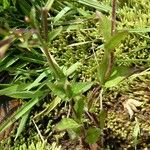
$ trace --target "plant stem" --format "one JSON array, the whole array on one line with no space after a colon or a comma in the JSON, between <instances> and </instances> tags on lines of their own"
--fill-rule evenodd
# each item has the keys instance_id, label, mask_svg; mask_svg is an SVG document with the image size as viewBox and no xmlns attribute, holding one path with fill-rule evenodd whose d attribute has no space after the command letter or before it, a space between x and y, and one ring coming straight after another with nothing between
<instances>
[{"instance_id":1,"label":"plant stem","mask_svg":"<svg viewBox=\"0 0 150 150\"><path fill-rule=\"evenodd\" d=\"M113 36L115 34L116 30L116 0L112 0L112 11L111 26L111 36ZM114 48L110 53L108 57L109 57L108 67L106 72L105 75L105 80L106 80L110 77L114 62Z\"/></svg>"},{"instance_id":2,"label":"plant stem","mask_svg":"<svg viewBox=\"0 0 150 150\"><path fill-rule=\"evenodd\" d=\"M50 68L57 78L60 79L64 78L65 76L62 71L59 67L58 65L50 53L47 47L46 47L42 48L42 49L45 54Z\"/></svg>"},{"instance_id":3,"label":"plant stem","mask_svg":"<svg viewBox=\"0 0 150 150\"><path fill-rule=\"evenodd\" d=\"M112 20L111 25L111 35L114 35L116 30L116 0L112 0L112 18L111 22Z\"/></svg>"},{"instance_id":4,"label":"plant stem","mask_svg":"<svg viewBox=\"0 0 150 150\"><path fill-rule=\"evenodd\" d=\"M42 24L44 37L45 41L48 41L48 25L47 18L48 10L46 8L42 8L42 12L41 10L42 16Z\"/></svg>"}]
</instances>

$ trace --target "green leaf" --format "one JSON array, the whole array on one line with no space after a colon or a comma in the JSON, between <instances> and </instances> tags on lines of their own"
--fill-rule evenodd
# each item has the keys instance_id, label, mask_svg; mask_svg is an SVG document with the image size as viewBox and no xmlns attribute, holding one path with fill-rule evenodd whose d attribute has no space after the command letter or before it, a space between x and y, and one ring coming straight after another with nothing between
<instances>
[{"instance_id":1,"label":"green leaf","mask_svg":"<svg viewBox=\"0 0 150 150\"><path fill-rule=\"evenodd\" d=\"M64 89L64 85L60 83L61 84L57 83L59 84L55 83L56 84L49 82L48 81L47 85L52 91L54 94L63 99L66 98L65 90Z\"/></svg>"},{"instance_id":2,"label":"green leaf","mask_svg":"<svg viewBox=\"0 0 150 150\"><path fill-rule=\"evenodd\" d=\"M100 126L99 124L101 130L102 129L103 129L105 125L106 115L106 111L105 110L101 110L99 116L99 120Z\"/></svg>"},{"instance_id":3,"label":"green leaf","mask_svg":"<svg viewBox=\"0 0 150 150\"><path fill-rule=\"evenodd\" d=\"M61 32L63 28L62 27L58 27L60 28L55 29L48 34L48 36L49 42L55 39Z\"/></svg>"},{"instance_id":4,"label":"green leaf","mask_svg":"<svg viewBox=\"0 0 150 150\"><path fill-rule=\"evenodd\" d=\"M64 118L56 125L56 129L59 130L63 130L72 129L76 129L80 127L81 125L77 123L77 122L70 118Z\"/></svg>"},{"instance_id":5,"label":"green leaf","mask_svg":"<svg viewBox=\"0 0 150 150\"><path fill-rule=\"evenodd\" d=\"M17 120L21 117L28 111L36 104L39 102L39 97L38 99L37 97L32 99L28 102L15 112L15 114L13 115L5 121L0 125L0 132L4 131L6 129L11 125Z\"/></svg>"},{"instance_id":6,"label":"green leaf","mask_svg":"<svg viewBox=\"0 0 150 150\"><path fill-rule=\"evenodd\" d=\"M140 125L138 119L137 121L137 117L136 119L135 117L136 123L134 127L133 135L134 141L133 142L134 146L136 146L138 142L138 136L140 133Z\"/></svg>"},{"instance_id":7,"label":"green leaf","mask_svg":"<svg viewBox=\"0 0 150 150\"><path fill-rule=\"evenodd\" d=\"M29 16L31 8L30 4L25 0L17 0L16 4L19 4L19 6L23 12L26 16Z\"/></svg>"},{"instance_id":8,"label":"green leaf","mask_svg":"<svg viewBox=\"0 0 150 150\"><path fill-rule=\"evenodd\" d=\"M84 109L84 104L85 104L83 99L82 98L80 99L75 101L74 110L75 108L76 114L77 119L81 120Z\"/></svg>"},{"instance_id":9,"label":"green leaf","mask_svg":"<svg viewBox=\"0 0 150 150\"><path fill-rule=\"evenodd\" d=\"M21 98L21 99L26 99L26 98L34 98L34 97L38 97L42 95L43 92L42 91L34 91L34 92L33 91L19 91L19 92L17 91L16 92L11 92L11 93L7 94L7 96L13 97L13 98ZM5 94L6 95L6 94Z\"/></svg>"},{"instance_id":10,"label":"green leaf","mask_svg":"<svg viewBox=\"0 0 150 150\"><path fill-rule=\"evenodd\" d=\"M44 114L48 115L50 112L51 111L61 102L61 98L60 98L57 96L49 105L47 109L47 112Z\"/></svg>"},{"instance_id":11,"label":"green leaf","mask_svg":"<svg viewBox=\"0 0 150 150\"><path fill-rule=\"evenodd\" d=\"M115 67L110 78L105 84L104 86L107 88L109 88L115 86L121 82L122 80L126 78L128 71L129 73L129 68L128 67L120 66L119 67Z\"/></svg>"},{"instance_id":12,"label":"green leaf","mask_svg":"<svg viewBox=\"0 0 150 150\"><path fill-rule=\"evenodd\" d=\"M76 83L72 83L71 88L72 86L73 96L75 96L85 92L90 89L93 84L92 82L78 82Z\"/></svg>"},{"instance_id":13,"label":"green leaf","mask_svg":"<svg viewBox=\"0 0 150 150\"><path fill-rule=\"evenodd\" d=\"M39 29L38 22L36 18L36 11L35 7L32 7L29 15L31 20L31 23L34 28Z\"/></svg>"},{"instance_id":14,"label":"green leaf","mask_svg":"<svg viewBox=\"0 0 150 150\"><path fill-rule=\"evenodd\" d=\"M39 85L41 80L45 78L47 76L48 72L45 71L41 73L35 81L25 88L25 90L29 90L33 88L34 87L38 86Z\"/></svg>"},{"instance_id":15,"label":"green leaf","mask_svg":"<svg viewBox=\"0 0 150 150\"><path fill-rule=\"evenodd\" d=\"M78 69L81 64L81 63L78 62L74 64L69 67L65 73L65 74L67 77L73 73Z\"/></svg>"},{"instance_id":16,"label":"green leaf","mask_svg":"<svg viewBox=\"0 0 150 150\"><path fill-rule=\"evenodd\" d=\"M137 28L133 29L127 29L128 32L133 33L139 33L144 32L142 33L149 32L150 32L150 28Z\"/></svg>"},{"instance_id":17,"label":"green leaf","mask_svg":"<svg viewBox=\"0 0 150 150\"><path fill-rule=\"evenodd\" d=\"M25 126L30 113L30 111L27 112L23 115L21 120L19 124L19 128L18 126L17 131L15 138L15 140L19 137Z\"/></svg>"},{"instance_id":18,"label":"green leaf","mask_svg":"<svg viewBox=\"0 0 150 150\"><path fill-rule=\"evenodd\" d=\"M34 117L34 119L41 118L39 117L47 115L61 102L61 98L57 96L56 99L55 97L53 101L52 99L52 102L41 112Z\"/></svg>"},{"instance_id":19,"label":"green leaf","mask_svg":"<svg viewBox=\"0 0 150 150\"><path fill-rule=\"evenodd\" d=\"M13 92L16 92L18 88L18 85L13 85L9 87L7 87L5 88L0 90L0 95L8 95Z\"/></svg>"},{"instance_id":20,"label":"green leaf","mask_svg":"<svg viewBox=\"0 0 150 150\"><path fill-rule=\"evenodd\" d=\"M114 50L120 43L125 37L127 34L128 36L128 32L124 31L125 32L120 32L111 37L111 39L107 41L104 45L104 56L103 56L101 64L97 67L98 73L98 77L102 85L104 84L111 74L111 71L113 63L114 59L113 61L114 58L112 58L111 52L114 51Z\"/></svg>"},{"instance_id":21,"label":"green leaf","mask_svg":"<svg viewBox=\"0 0 150 150\"><path fill-rule=\"evenodd\" d=\"M81 8L77 8L77 10L80 14L84 16L84 18L88 18L87 19L91 18L92 15L86 10L85 10Z\"/></svg>"},{"instance_id":22,"label":"green leaf","mask_svg":"<svg viewBox=\"0 0 150 150\"><path fill-rule=\"evenodd\" d=\"M10 7L10 2L7 0L3 0L3 8L6 9Z\"/></svg>"},{"instance_id":23,"label":"green leaf","mask_svg":"<svg viewBox=\"0 0 150 150\"><path fill-rule=\"evenodd\" d=\"M107 74L110 67L110 65L111 61L110 63L111 55L109 54L104 53L104 56L103 56L101 64L97 66L99 67L97 67L98 77L99 79L101 84L103 85L105 83L106 77Z\"/></svg>"},{"instance_id":24,"label":"green leaf","mask_svg":"<svg viewBox=\"0 0 150 150\"><path fill-rule=\"evenodd\" d=\"M53 20L54 24L60 20L70 9L71 8L67 6L61 10L54 18Z\"/></svg>"},{"instance_id":25,"label":"green leaf","mask_svg":"<svg viewBox=\"0 0 150 150\"><path fill-rule=\"evenodd\" d=\"M107 80L104 86L107 88L109 88L117 85L122 81L131 75L135 72L135 69L134 68L130 68L125 66L115 66L113 69L112 74L109 79L108 82Z\"/></svg>"},{"instance_id":26,"label":"green leaf","mask_svg":"<svg viewBox=\"0 0 150 150\"><path fill-rule=\"evenodd\" d=\"M47 0L47 2L45 6L45 10L46 9L49 11L51 8L54 1L55 0Z\"/></svg>"},{"instance_id":27,"label":"green leaf","mask_svg":"<svg viewBox=\"0 0 150 150\"><path fill-rule=\"evenodd\" d=\"M109 41L107 41L104 45L105 51L110 52L116 48L118 46L120 46L118 45L122 42L121 41L125 39L125 38L128 34L128 32L126 31L121 31L123 32L119 32L112 36Z\"/></svg>"},{"instance_id":28,"label":"green leaf","mask_svg":"<svg viewBox=\"0 0 150 150\"><path fill-rule=\"evenodd\" d=\"M97 142L99 140L100 134L101 133L99 128L93 127L92 127L87 130L86 139L85 139L88 144L93 144Z\"/></svg>"},{"instance_id":29,"label":"green leaf","mask_svg":"<svg viewBox=\"0 0 150 150\"><path fill-rule=\"evenodd\" d=\"M64 88L66 96L70 99L72 98L73 94L70 82L67 80L64 82Z\"/></svg>"},{"instance_id":30,"label":"green leaf","mask_svg":"<svg viewBox=\"0 0 150 150\"><path fill-rule=\"evenodd\" d=\"M96 0L78 0L78 2L88 6L91 7L92 7L100 11L110 12L111 11L111 7L110 6L102 5Z\"/></svg>"},{"instance_id":31,"label":"green leaf","mask_svg":"<svg viewBox=\"0 0 150 150\"><path fill-rule=\"evenodd\" d=\"M96 13L96 17L99 19L100 27L100 31L102 34L102 35L104 38L106 42L111 38L111 22L106 16L101 13L97 11Z\"/></svg>"}]
</instances>

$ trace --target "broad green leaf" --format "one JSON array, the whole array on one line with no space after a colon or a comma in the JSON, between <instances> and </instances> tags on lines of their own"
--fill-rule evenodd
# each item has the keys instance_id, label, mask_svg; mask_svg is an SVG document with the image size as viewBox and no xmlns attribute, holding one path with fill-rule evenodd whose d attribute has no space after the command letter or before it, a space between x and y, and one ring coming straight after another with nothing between
<instances>
[{"instance_id":1,"label":"broad green leaf","mask_svg":"<svg viewBox=\"0 0 150 150\"><path fill-rule=\"evenodd\" d=\"M120 46L118 45L122 42L121 41L125 39L125 38L128 34L128 32L126 31L121 31L123 32L119 32L112 36L109 40L110 41L107 41L104 45L105 51L111 52L113 50L118 46Z\"/></svg>"},{"instance_id":2,"label":"broad green leaf","mask_svg":"<svg viewBox=\"0 0 150 150\"><path fill-rule=\"evenodd\" d=\"M52 82L48 82L47 85L52 91L54 94L63 99L67 97L66 96L65 91L63 86L65 85L50 83Z\"/></svg>"},{"instance_id":3,"label":"broad green leaf","mask_svg":"<svg viewBox=\"0 0 150 150\"><path fill-rule=\"evenodd\" d=\"M54 18L53 20L54 24L60 20L70 9L71 8L67 6L61 10Z\"/></svg>"},{"instance_id":4,"label":"broad green leaf","mask_svg":"<svg viewBox=\"0 0 150 150\"><path fill-rule=\"evenodd\" d=\"M125 76L119 76L117 77L112 80L110 80L106 81L105 85L103 85L107 88L113 87L120 83L124 78L125 80Z\"/></svg>"},{"instance_id":5,"label":"broad green leaf","mask_svg":"<svg viewBox=\"0 0 150 150\"><path fill-rule=\"evenodd\" d=\"M106 111L105 110L101 110L99 116L99 121L100 125L99 123L100 129L103 129L105 125L106 115Z\"/></svg>"},{"instance_id":6,"label":"broad green leaf","mask_svg":"<svg viewBox=\"0 0 150 150\"><path fill-rule=\"evenodd\" d=\"M92 127L88 129L86 135L86 139L85 139L88 144L93 144L97 142L99 140L100 134L101 133L99 128L93 127Z\"/></svg>"},{"instance_id":7,"label":"broad green leaf","mask_svg":"<svg viewBox=\"0 0 150 150\"><path fill-rule=\"evenodd\" d=\"M112 74L108 80L108 82L107 80L104 86L107 88L109 88L117 85L122 81L136 72L137 69L132 67L120 66L115 66L113 69Z\"/></svg>"},{"instance_id":8,"label":"broad green leaf","mask_svg":"<svg viewBox=\"0 0 150 150\"><path fill-rule=\"evenodd\" d=\"M104 86L107 88L109 88L117 85L118 84L128 76L131 72L129 67L121 66L117 66L119 67L114 67L112 74L109 80L107 81L106 82Z\"/></svg>"},{"instance_id":9,"label":"broad green leaf","mask_svg":"<svg viewBox=\"0 0 150 150\"><path fill-rule=\"evenodd\" d=\"M81 99L75 101L75 103L74 108L76 112L76 116L78 120L81 120L84 109L84 101L81 97Z\"/></svg>"},{"instance_id":10,"label":"broad green leaf","mask_svg":"<svg viewBox=\"0 0 150 150\"><path fill-rule=\"evenodd\" d=\"M17 120L21 117L28 111L36 104L39 102L39 97L38 99L37 97L32 99L28 102L15 112L15 114L13 115L5 121L0 125L0 132L4 131L6 129L11 125Z\"/></svg>"},{"instance_id":11,"label":"broad green leaf","mask_svg":"<svg viewBox=\"0 0 150 150\"><path fill-rule=\"evenodd\" d=\"M30 111L27 112L23 115L19 124L19 128L18 126L17 131L15 138L15 140L19 137L25 126L30 113Z\"/></svg>"},{"instance_id":12,"label":"broad green leaf","mask_svg":"<svg viewBox=\"0 0 150 150\"><path fill-rule=\"evenodd\" d=\"M77 122L70 118L64 118L56 125L56 129L59 130L63 130L72 129L76 129L80 127L81 125L77 123Z\"/></svg>"},{"instance_id":13,"label":"broad green leaf","mask_svg":"<svg viewBox=\"0 0 150 150\"><path fill-rule=\"evenodd\" d=\"M75 96L85 92L90 89L93 84L92 82L75 82L77 83L72 83L72 86L71 84L73 95Z\"/></svg>"},{"instance_id":14,"label":"broad green leaf","mask_svg":"<svg viewBox=\"0 0 150 150\"><path fill-rule=\"evenodd\" d=\"M49 42L55 39L61 32L63 28L61 27L58 28L53 30L48 34L48 36Z\"/></svg>"}]
</instances>

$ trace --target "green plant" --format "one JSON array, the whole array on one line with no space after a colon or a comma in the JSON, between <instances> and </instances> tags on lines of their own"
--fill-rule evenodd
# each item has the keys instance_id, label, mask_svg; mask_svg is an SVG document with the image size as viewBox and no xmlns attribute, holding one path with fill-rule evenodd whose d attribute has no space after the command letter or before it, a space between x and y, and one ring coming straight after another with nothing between
<instances>
[{"instance_id":1,"label":"green plant","mask_svg":"<svg viewBox=\"0 0 150 150\"><path fill-rule=\"evenodd\" d=\"M5 58L4 58L7 49L12 42L18 40L22 42L17 46L33 51L32 47L36 47L42 51L46 57L49 67L51 75L50 78L48 76L45 71L32 83L22 85L18 84L6 85L6 88L4 88L0 91L2 95L4 95L15 98L30 99L27 103L22 106L18 111L2 124L0 130L3 131L18 119L21 117L22 119L19 126L16 138L19 136L22 131L25 124L30 111L35 104L36 104L48 94L49 90L44 91L42 88L46 86L57 96L51 104L54 109L53 103L57 103L55 101L60 98L66 101L69 101L72 110L72 104L75 97L86 91L91 87L93 83L73 82L68 81L68 76L74 72L77 67L80 63L73 64L68 70L63 70L56 62L51 53L49 48L52 40L62 31L62 27L56 28L49 32L48 29L48 24L47 19L48 13L51 8L53 1L49 0L41 10L37 10L33 6L29 14L26 9L25 11L29 17L30 23L32 28L26 31L25 29L15 30L11 32L7 39L1 42L1 49L2 57L4 57L3 62ZM42 15L41 25L36 15L38 13L35 11L40 11ZM44 77L48 77L48 79L44 82L39 85L39 83ZM36 45L30 44L29 41L31 39L36 41ZM54 19L54 23L60 19L57 15ZM61 11L58 16L63 15ZM23 5L25 1L22 1L21 5ZM35 91L32 91L35 87L37 87ZM58 101L57 105L61 101ZM32 61L36 58L32 59Z\"/></svg>"},{"instance_id":2,"label":"green plant","mask_svg":"<svg viewBox=\"0 0 150 150\"><path fill-rule=\"evenodd\" d=\"M113 5L112 22L105 16L98 12L96 13L96 17L92 13L94 12L88 11L84 8L79 8L77 7L79 3L85 4L90 9L96 9L106 13L110 12L110 7L106 7L97 2L96 6L94 1L89 1L89 0L73 2L64 2L49 0L45 5L45 2L39 3L39 1L30 3L30 1L19 1L15 5L19 5L26 16L25 18L27 23L20 30L8 28L0 30L4 37L0 44L0 50L2 59L1 62L1 72L6 71L6 70L12 75L13 79L7 84L1 84L0 94L11 97L23 99L25 104L9 119L4 122L0 128L1 131L5 129L19 118L22 118L15 139L16 141L25 126L27 120L30 115L31 109L33 109L35 105L40 105L42 100L43 102L47 99L50 99L48 106L41 112L34 117L36 119L40 118L41 116L48 115L61 104L64 103L68 106L64 117L56 126L53 130L66 130L71 138L76 138L80 139L80 144L84 146L84 143L88 143L89 147L98 146L103 147L103 130L105 126L105 122L107 113L103 107L103 96L107 96L107 91L108 89L116 86L134 72L127 66L122 66L115 60L117 56L115 50L126 36L129 32L133 32L136 30L132 29L124 31L115 32L115 5ZM79 54L85 49L87 50L86 44L94 45L96 40L88 38L84 30L83 22L89 19L92 23L98 20L100 29L103 41L104 44L99 46L104 50L100 56L93 50L97 72L97 78L94 76L96 82L99 86L95 86L95 82L84 82L79 78L79 82L74 75L74 71L81 67L83 61L77 58L79 56L74 57L76 62L68 68L58 59L62 54L53 48L53 42L63 46L65 40L60 37L68 32L70 37L70 31L79 29L78 25L80 25L79 37L76 38L77 43L69 44L70 47L77 47L76 52L81 47ZM77 23L76 17L82 19ZM95 87L93 91L88 89ZM149 31L147 28L143 31ZM20 49L19 53L16 49ZM69 52L69 57L72 56ZM134 136L136 141L137 136ZM84 29L86 30L90 31L90 29ZM98 59L102 57L101 61ZM87 64L89 70L91 69ZM97 96L99 101L97 103ZM124 63L121 59L121 63ZM58 42L56 42L58 37Z\"/></svg>"}]
</instances>

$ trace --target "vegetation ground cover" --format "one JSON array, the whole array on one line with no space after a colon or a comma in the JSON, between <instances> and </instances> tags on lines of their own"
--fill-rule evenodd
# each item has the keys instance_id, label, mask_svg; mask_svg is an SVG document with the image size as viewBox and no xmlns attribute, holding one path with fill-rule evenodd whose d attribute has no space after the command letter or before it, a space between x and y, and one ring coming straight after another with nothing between
<instances>
[{"instance_id":1,"label":"vegetation ground cover","mask_svg":"<svg viewBox=\"0 0 150 150\"><path fill-rule=\"evenodd\" d=\"M65 1L50 0L46 1L28 1L22 0L10 1L4 0L0 6L0 40L0 54L1 58L0 63L0 93L2 101L4 96L21 101L22 105L10 118L2 122L1 121L0 132L15 122L17 127L12 134L8 138L1 141L1 149L63 149L146 149L150 149L150 124L149 120L150 114L150 109L149 105L150 101L150 73L149 68L150 62L149 43L150 21L148 0L117 2L116 17L116 35L110 35L111 28L112 2L107 0L102 1L87 0ZM107 65L111 52L115 48L112 68Z\"/></svg>"}]
</instances>

